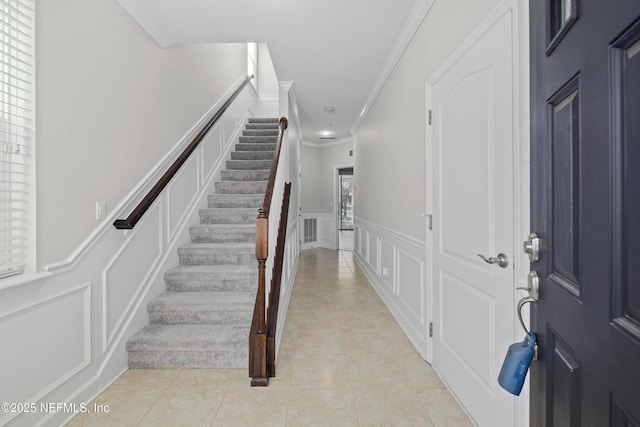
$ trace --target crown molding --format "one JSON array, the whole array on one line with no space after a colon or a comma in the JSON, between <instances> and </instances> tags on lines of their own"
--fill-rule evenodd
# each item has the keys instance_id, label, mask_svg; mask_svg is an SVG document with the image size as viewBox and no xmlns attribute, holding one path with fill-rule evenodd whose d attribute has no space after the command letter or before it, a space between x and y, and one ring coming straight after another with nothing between
<instances>
[{"instance_id":1,"label":"crown molding","mask_svg":"<svg viewBox=\"0 0 640 427\"><path fill-rule=\"evenodd\" d=\"M419 0L415 5L403 30L398 36L394 45L386 60L381 72L360 114L351 129L351 133L355 135L357 130L366 116L385 84L420 25L431 8L435 0Z\"/></svg>"}]
</instances>

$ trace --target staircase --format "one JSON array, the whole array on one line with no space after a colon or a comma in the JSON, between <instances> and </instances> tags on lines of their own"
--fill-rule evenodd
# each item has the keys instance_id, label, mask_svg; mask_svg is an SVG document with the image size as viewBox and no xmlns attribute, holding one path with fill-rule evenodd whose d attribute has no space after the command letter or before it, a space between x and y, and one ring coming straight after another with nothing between
<instances>
[{"instance_id":1,"label":"staircase","mask_svg":"<svg viewBox=\"0 0 640 427\"><path fill-rule=\"evenodd\" d=\"M257 264L255 256L255 220L263 201L278 133L278 119L250 119L221 176L221 181L215 183L215 194L208 196L208 208L200 210L200 223L190 227L191 243L178 248L179 264L165 273L167 291L150 302L147 307L151 323L133 336L127 344L130 368L242 368L248 365L248 338L257 289Z\"/></svg>"}]
</instances>

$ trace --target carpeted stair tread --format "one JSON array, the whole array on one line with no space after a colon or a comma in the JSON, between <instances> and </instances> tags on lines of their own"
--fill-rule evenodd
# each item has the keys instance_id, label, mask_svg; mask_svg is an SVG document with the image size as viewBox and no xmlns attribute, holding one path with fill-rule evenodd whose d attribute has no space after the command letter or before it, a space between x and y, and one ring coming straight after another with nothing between
<instances>
[{"instance_id":1,"label":"carpeted stair tread","mask_svg":"<svg viewBox=\"0 0 640 427\"><path fill-rule=\"evenodd\" d=\"M191 243L178 248L178 253L180 264L185 265L204 265L237 264L252 264L256 262L255 255L255 243Z\"/></svg>"},{"instance_id":2,"label":"carpeted stair tread","mask_svg":"<svg viewBox=\"0 0 640 427\"><path fill-rule=\"evenodd\" d=\"M265 169L263 170L225 170L221 171L221 181L265 181L269 179L270 169Z\"/></svg>"},{"instance_id":3,"label":"carpeted stair tread","mask_svg":"<svg viewBox=\"0 0 640 427\"><path fill-rule=\"evenodd\" d=\"M274 155L274 151L235 151L231 153L231 160L242 160L257 161L272 160Z\"/></svg>"},{"instance_id":4,"label":"carpeted stair tread","mask_svg":"<svg viewBox=\"0 0 640 427\"><path fill-rule=\"evenodd\" d=\"M165 281L167 284L167 291L172 292L185 292L216 291L220 292L231 291L245 292L257 290L257 285L258 271L257 264L242 264L234 265L230 264L216 265L179 265L167 271L164 276Z\"/></svg>"},{"instance_id":5,"label":"carpeted stair tread","mask_svg":"<svg viewBox=\"0 0 640 427\"><path fill-rule=\"evenodd\" d=\"M196 324L190 325L158 325L150 324L129 340L127 347L129 354L129 368L180 368L184 367L199 368L246 368L248 360L247 338L249 330L249 326Z\"/></svg>"},{"instance_id":6,"label":"carpeted stair tread","mask_svg":"<svg viewBox=\"0 0 640 427\"><path fill-rule=\"evenodd\" d=\"M248 119L248 123L263 123L278 124L280 119L276 117L268 118L257 118L253 117Z\"/></svg>"},{"instance_id":7,"label":"carpeted stair tread","mask_svg":"<svg viewBox=\"0 0 640 427\"><path fill-rule=\"evenodd\" d=\"M195 351L207 351L219 349L223 346L234 348L241 341L245 347L250 325L217 325L205 324L183 325L171 325L151 324L144 328L137 334L132 337L127 344L127 350L131 351L152 350ZM238 332L246 332L247 336L235 338Z\"/></svg>"},{"instance_id":8,"label":"carpeted stair tread","mask_svg":"<svg viewBox=\"0 0 640 427\"><path fill-rule=\"evenodd\" d=\"M227 160L227 170L234 170L257 169L270 169L272 160L263 159L261 160L235 160Z\"/></svg>"},{"instance_id":9,"label":"carpeted stair tread","mask_svg":"<svg viewBox=\"0 0 640 427\"><path fill-rule=\"evenodd\" d=\"M279 132L277 125L275 127L269 128L248 128L244 130L243 131L243 136L277 136Z\"/></svg>"},{"instance_id":10,"label":"carpeted stair tread","mask_svg":"<svg viewBox=\"0 0 640 427\"><path fill-rule=\"evenodd\" d=\"M235 149L237 151L269 151L274 152L276 147L276 143L259 143L261 144L253 143L242 143L240 144L236 144Z\"/></svg>"},{"instance_id":11,"label":"carpeted stair tread","mask_svg":"<svg viewBox=\"0 0 640 427\"><path fill-rule=\"evenodd\" d=\"M254 224L258 214L258 210L255 208L204 208L199 210L200 220L201 224Z\"/></svg>"},{"instance_id":12,"label":"carpeted stair tread","mask_svg":"<svg viewBox=\"0 0 640 427\"><path fill-rule=\"evenodd\" d=\"M239 136L239 143L242 144L246 143L255 144L259 144L263 143L270 144L275 144L277 141L277 136Z\"/></svg>"},{"instance_id":13,"label":"carpeted stair tread","mask_svg":"<svg viewBox=\"0 0 640 427\"><path fill-rule=\"evenodd\" d=\"M253 213L253 221L245 224L229 223L231 224L221 223L209 223L193 225L188 229L191 237L191 243L218 243L241 242L255 242L255 217L257 217L257 210L251 209ZM211 209L211 211L218 210L223 209Z\"/></svg>"},{"instance_id":14,"label":"carpeted stair tread","mask_svg":"<svg viewBox=\"0 0 640 427\"><path fill-rule=\"evenodd\" d=\"M262 181L219 181L214 184L216 193L221 194L264 194L267 186L267 180Z\"/></svg>"},{"instance_id":15,"label":"carpeted stair tread","mask_svg":"<svg viewBox=\"0 0 640 427\"><path fill-rule=\"evenodd\" d=\"M247 123L246 128L248 130L274 130L278 131L279 130L278 125L278 123Z\"/></svg>"},{"instance_id":16,"label":"carpeted stair tread","mask_svg":"<svg viewBox=\"0 0 640 427\"><path fill-rule=\"evenodd\" d=\"M208 204L209 208L253 208L257 209L263 206L264 199L264 194L244 194L240 195L232 194L215 194L208 196Z\"/></svg>"},{"instance_id":17,"label":"carpeted stair tread","mask_svg":"<svg viewBox=\"0 0 640 427\"><path fill-rule=\"evenodd\" d=\"M225 324L246 325L250 323L255 301L255 292L166 292L152 300L147 307L151 323L158 324Z\"/></svg>"}]
</instances>

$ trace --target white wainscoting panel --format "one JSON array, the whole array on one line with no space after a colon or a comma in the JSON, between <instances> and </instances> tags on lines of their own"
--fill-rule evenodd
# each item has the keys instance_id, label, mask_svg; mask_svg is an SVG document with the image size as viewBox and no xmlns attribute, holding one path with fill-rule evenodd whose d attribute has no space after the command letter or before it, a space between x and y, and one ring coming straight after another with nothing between
<instances>
[{"instance_id":1,"label":"white wainscoting panel","mask_svg":"<svg viewBox=\"0 0 640 427\"><path fill-rule=\"evenodd\" d=\"M292 224L288 224L286 248L283 264L283 275L281 285L281 289L277 327L276 334L276 359L278 354L282 336L285 325L287 312L298 266L300 249L300 222L297 218Z\"/></svg>"},{"instance_id":2,"label":"white wainscoting panel","mask_svg":"<svg viewBox=\"0 0 640 427\"><path fill-rule=\"evenodd\" d=\"M162 225L162 203L159 201L152 206L145 216L137 225L126 242L107 264L102 275L103 314L105 318L103 322L103 351L106 351L119 331L125 319L130 313L133 306L155 268L163 252Z\"/></svg>"},{"instance_id":3,"label":"white wainscoting panel","mask_svg":"<svg viewBox=\"0 0 640 427\"><path fill-rule=\"evenodd\" d=\"M0 401L10 403L30 403L38 401L91 363L90 304L91 283L84 283L59 292L53 292L43 299L30 302L12 311L0 313L0 340L2 347L0 354L0 365L3 371L0 392ZM4 425L19 414L15 413L1 413L0 418L0 425Z\"/></svg>"},{"instance_id":4,"label":"white wainscoting panel","mask_svg":"<svg viewBox=\"0 0 640 427\"><path fill-rule=\"evenodd\" d=\"M423 358L427 359L429 342L427 321L428 317L426 297L427 293L426 268L426 247L425 243L360 218L355 217L355 247L354 258L380 297L385 303L411 341Z\"/></svg>"},{"instance_id":5,"label":"white wainscoting panel","mask_svg":"<svg viewBox=\"0 0 640 427\"><path fill-rule=\"evenodd\" d=\"M201 186L199 178L200 172L200 164L199 160L204 152L202 150L187 161L170 182L166 189L167 223L168 228L166 234L169 241L173 239L176 233L180 228L180 223L185 217L186 210L195 203L197 197Z\"/></svg>"}]
</instances>

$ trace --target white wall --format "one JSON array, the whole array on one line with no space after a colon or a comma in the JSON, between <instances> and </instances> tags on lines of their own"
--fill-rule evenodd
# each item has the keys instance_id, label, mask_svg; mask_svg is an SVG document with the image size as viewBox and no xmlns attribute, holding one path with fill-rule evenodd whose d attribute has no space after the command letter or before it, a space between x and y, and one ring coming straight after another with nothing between
<instances>
[{"instance_id":1,"label":"white wall","mask_svg":"<svg viewBox=\"0 0 640 427\"><path fill-rule=\"evenodd\" d=\"M278 100L280 87L268 47L266 43L258 43L258 86L257 91L261 99L263 100L273 99Z\"/></svg>"},{"instance_id":2,"label":"white wall","mask_svg":"<svg viewBox=\"0 0 640 427\"><path fill-rule=\"evenodd\" d=\"M37 261L39 271L46 264L66 259L99 224L95 219L95 201L106 201L108 214L129 192L246 70L246 44L210 45L183 45L161 49L114 0L38 0L36 7L37 131Z\"/></svg>"},{"instance_id":3,"label":"white wall","mask_svg":"<svg viewBox=\"0 0 640 427\"><path fill-rule=\"evenodd\" d=\"M450 0L435 2L366 116L355 133L355 179L354 208L357 216L368 221L422 241L425 241L425 222L422 215L425 211L425 83L428 76L438 67L493 8L498 4L498 0Z\"/></svg>"}]
</instances>

